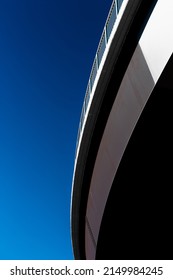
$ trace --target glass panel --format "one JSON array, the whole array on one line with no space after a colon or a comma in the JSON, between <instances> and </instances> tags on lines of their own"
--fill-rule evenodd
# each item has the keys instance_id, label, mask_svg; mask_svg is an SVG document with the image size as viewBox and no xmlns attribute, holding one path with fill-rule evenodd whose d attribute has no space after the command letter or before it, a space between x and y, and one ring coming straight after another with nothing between
<instances>
[{"instance_id":1,"label":"glass panel","mask_svg":"<svg viewBox=\"0 0 173 280\"><path fill-rule=\"evenodd\" d=\"M84 105L82 109L81 120L81 130L83 125L85 114L85 110Z\"/></svg>"},{"instance_id":2,"label":"glass panel","mask_svg":"<svg viewBox=\"0 0 173 280\"><path fill-rule=\"evenodd\" d=\"M117 0L117 1L118 13L120 9L122 4L123 0Z\"/></svg>"},{"instance_id":3,"label":"glass panel","mask_svg":"<svg viewBox=\"0 0 173 280\"><path fill-rule=\"evenodd\" d=\"M98 57L98 65L100 65L102 57L104 53L106 47L105 34L106 36L105 32L103 32L100 42L98 50L98 55L97 53Z\"/></svg>"},{"instance_id":4,"label":"glass panel","mask_svg":"<svg viewBox=\"0 0 173 280\"><path fill-rule=\"evenodd\" d=\"M109 39L110 35L116 19L117 15L115 2L114 2L111 10L110 11L108 19L106 25L107 36L107 40Z\"/></svg>"},{"instance_id":5,"label":"glass panel","mask_svg":"<svg viewBox=\"0 0 173 280\"><path fill-rule=\"evenodd\" d=\"M90 78L91 86L91 90L92 88L96 77L97 71L97 67L96 60L95 58L93 65Z\"/></svg>"},{"instance_id":6,"label":"glass panel","mask_svg":"<svg viewBox=\"0 0 173 280\"><path fill-rule=\"evenodd\" d=\"M89 82L88 84L85 97L85 112L86 112L88 105L90 97L90 95Z\"/></svg>"}]
</instances>

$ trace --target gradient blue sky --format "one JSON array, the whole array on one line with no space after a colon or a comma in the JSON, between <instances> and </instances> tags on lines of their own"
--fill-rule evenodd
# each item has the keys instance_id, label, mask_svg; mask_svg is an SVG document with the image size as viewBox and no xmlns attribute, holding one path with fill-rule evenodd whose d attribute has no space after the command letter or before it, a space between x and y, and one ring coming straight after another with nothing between
<instances>
[{"instance_id":1,"label":"gradient blue sky","mask_svg":"<svg viewBox=\"0 0 173 280\"><path fill-rule=\"evenodd\" d=\"M0 7L0 259L73 259L70 235L70 200L76 138L83 99L95 53L112 0L65 1L53 0L0 0Z\"/></svg>"}]
</instances>

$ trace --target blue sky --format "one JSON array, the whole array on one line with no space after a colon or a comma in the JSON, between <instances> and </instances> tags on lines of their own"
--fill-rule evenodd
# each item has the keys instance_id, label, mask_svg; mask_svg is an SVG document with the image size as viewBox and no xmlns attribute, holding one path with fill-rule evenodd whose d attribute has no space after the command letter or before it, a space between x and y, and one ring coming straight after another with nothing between
<instances>
[{"instance_id":1,"label":"blue sky","mask_svg":"<svg viewBox=\"0 0 173 280\"><path fill-rule=\"evenodd\" d=\"M65 1L53 0L0 0L0 7L0 259L73 259L70 235L70 200L76 138L83 99L95 53L112 0Z\"/></svg>"}]
</instances>

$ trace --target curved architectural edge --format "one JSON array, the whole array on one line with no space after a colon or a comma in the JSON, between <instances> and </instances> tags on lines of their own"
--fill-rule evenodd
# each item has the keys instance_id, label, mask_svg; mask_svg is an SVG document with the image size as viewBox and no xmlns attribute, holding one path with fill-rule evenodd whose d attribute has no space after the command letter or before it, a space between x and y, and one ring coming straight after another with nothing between
<instances>
[{"instance_id":1,"label":"curved architectural edge","mask_svg":"<svg viewBox=\"0 0 173 280\"><path fill-rule=\"evenodd\" d=\"M138 42L150 14L154 6L157 1L139 1L128 1L126 8L123 13L110 47L99 77L95 90L95 91L86 120L75 165L74 171L73 182L72 205L71 211L72 237L75 259L86 259L85 244L85 220L88 194L94 165L102 135L113 103L117 92L129 62ZM114 92L112 94L112 88L114 88ZM116 85L114 81L116 77Z\"/></svg>"}]
</instances>

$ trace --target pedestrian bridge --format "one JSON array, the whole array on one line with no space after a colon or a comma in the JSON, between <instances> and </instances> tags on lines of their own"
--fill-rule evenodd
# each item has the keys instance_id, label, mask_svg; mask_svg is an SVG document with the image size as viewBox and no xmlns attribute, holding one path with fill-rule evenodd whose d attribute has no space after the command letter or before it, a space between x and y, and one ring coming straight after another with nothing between
<instances>
[{"instance_id":1,"label":"pedestrian bridge","mask_svg":"<svg viewBox=\"0 0 173 280\"><path fill-rule=\"evenodd\" d=\"M172 125L173 67L173 32L171 26L173 26L173 7L172 0L116 0L112 3L98 47L91 71L87 87L81 115L77 140L72 188L71 215L71 231L75 259L164 259L168 259L167 246L173 248L171 221L172 217L171 200L171 190L172 180L170 164L172 157L172 136L171 129ZM140 245L137 240L141 240Z\"/></svg>"}]
</instances>

